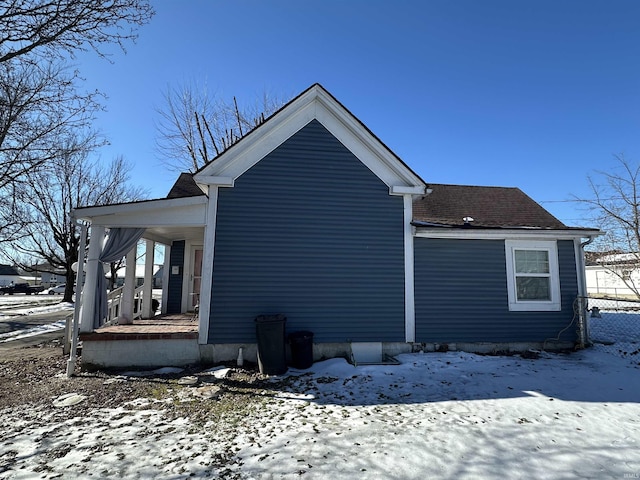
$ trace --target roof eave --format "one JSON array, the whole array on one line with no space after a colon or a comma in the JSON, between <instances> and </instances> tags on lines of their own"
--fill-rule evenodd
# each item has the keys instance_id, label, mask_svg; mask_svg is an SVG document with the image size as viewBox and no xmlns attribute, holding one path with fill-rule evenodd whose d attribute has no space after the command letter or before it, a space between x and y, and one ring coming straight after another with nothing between
<instances>
[{"instance_id":1,"label":"roof eave","mask_svg":"<svg viewBox=\"0 0 640 480\"><path fill-rule=\"evenodd\" d=\"M115 215L123 213L134 214L138 213L143 214L160 209L171 208L187 207L195 205L203 205L207 203L208 199L205 195L199 196L183 197L167 199L158 199L99 206L79 207L73 210L72 217L77 220L83 220L91 222L91 218L109 215Z\"/></svg>"},{"instance_id":2,"label":"roof eave","mask_svg":"<svg viewBox=\"0 0 640 480\"><path fill-rule=\"evenodd\" d=\"M572 228L570 227L561 229L523 226L521 227L480 227L476 226L472 227L436 225L421 225L414 222L412 224L415 228L415 236L419 237L432 238L490 239L523 238L571 239L589 238L599 236L605 233L597 229L581 228Z\"/></svg>"}]
</instances>

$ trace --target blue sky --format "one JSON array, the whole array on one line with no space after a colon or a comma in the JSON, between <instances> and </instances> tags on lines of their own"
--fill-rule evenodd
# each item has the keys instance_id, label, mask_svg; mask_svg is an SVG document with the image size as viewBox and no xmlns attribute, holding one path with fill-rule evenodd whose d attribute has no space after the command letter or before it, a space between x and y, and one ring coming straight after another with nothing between
<instances>
[{"instance_id":1,"label":"blue sky","mask_svg":"<svg viewBox=\"0 0 640 480\"><path fill-rule=\"evenodd\" d=\"M391 1L365 0L179 1L155 0L156 17L140 30L139 42L128 46L127 55L114 51L113 65L92 55L81 55L75 60L90 89L96 88L107 94L106 112L99 115L96 125L112 143L100 152L102 159L122 155L135 165L131 182L148 186L152 198L166 195L177 175L163 167L155 150L157 113L164 90L191 81L206 83L218 96L251 102L265 90L289 98L318 81L428 182L519 187L568 225L585 225L585 215L570 198L588 195L587 174L616 168L613 154L623 153L630 159L640 162L640 1L459 0Z\"/></svg>"}]
</instances>

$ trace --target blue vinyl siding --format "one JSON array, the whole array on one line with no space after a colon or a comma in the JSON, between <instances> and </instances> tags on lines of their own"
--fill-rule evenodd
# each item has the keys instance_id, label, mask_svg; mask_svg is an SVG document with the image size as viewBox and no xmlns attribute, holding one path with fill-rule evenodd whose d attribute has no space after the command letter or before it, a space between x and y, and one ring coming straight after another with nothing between
<instances>
[{"instance_id":1,"label":"blue vinyl siding","mask_svg":"<svg viewBox=\"0 0 640 480\"><path fill-rule=\"evenodd\" d=\"M169 278L167 290L167 313L180 313L182 306L182 293L183 277L185 246L185 241L176 241L172 243L170 251L170 265ZM173 266L179 266L179 274L173 274L172 269Z\"/></svg>"},{"instance_id":2,"label":"blue vinyl siding","mask_svg":"<svg viewBox=\"0 0 640 480\"><path fill-rule=\"evenodd\" d=\"M578 292L574 247L573 241L558 241L558 252L561 298L561 311L551 312L509 312L508 301L504 240L456 240L415 238L416 342L534 342L556 337L573 319L573 304ZM570 341L576 340L576 329L573 325L565 331L560 339Z\"/></svg>"},{"instance_id":3,"label":"blue vinyl siding","mask_svg":"<svg viewBox=\"0 0 640 480\"><path fill-rule=\"evenodd\" d=\"M314 332L316 342L373 341L404 341L404 293L403 202L401 197L390 196L388 187L365 166L315 119L237 179L234 187L219 189L209 337L209 343L255 342L255 316L282 313L287 317L287 331L308 330Z\"/></svg>"}]
</instances>

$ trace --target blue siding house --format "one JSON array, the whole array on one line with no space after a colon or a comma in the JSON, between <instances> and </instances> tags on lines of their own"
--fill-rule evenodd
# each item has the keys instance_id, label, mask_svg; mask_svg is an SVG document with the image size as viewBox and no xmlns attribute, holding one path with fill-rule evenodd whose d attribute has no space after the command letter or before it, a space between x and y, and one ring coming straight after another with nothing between
<instances>
[{"instance_id":1,"label":"blue siding house","mask_svg":"<svg viewBox=\"0 0 640 480\"><path fill-rule=\"evenodd\" d=\"M98 234L116 228L144 228L143 238L166 245L163 313L196 312L198 320L197 356L210 361L231 360L242 347L251 355L256 343L255 317L267 314L284 314L287 331L312 330L315 358L347 354L354 344L378 344L387 353L448 348L478 351L519 350L530 348L567 348L583 342L585 334L576 301L585 294L583 243L600 233L596 230L565 226L517 188L431 184L420 177L318 83L309 88L196 173L182 173L167 198L143 202L76 209L76 217L88 221ZM83 316L80 330L91 332L94 328Z\"/></svg>"}]
</instances>

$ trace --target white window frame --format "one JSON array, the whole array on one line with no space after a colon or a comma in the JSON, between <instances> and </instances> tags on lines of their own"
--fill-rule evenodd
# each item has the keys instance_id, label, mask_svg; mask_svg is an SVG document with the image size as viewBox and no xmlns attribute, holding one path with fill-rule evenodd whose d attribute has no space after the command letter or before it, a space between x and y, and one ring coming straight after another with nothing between
<instances>
[{"instance_id":1,"label":"white window frame","mask_svg":"<svg viewBox=\"0 0 640 480\"><path fill-rule=\"evenodd\" d=\"M560 286L557 247L557 241L536 241L514 240L505 240L505 248L507 280L509 311L561 311L560 296ZM549 266L550 292L551 300L518 300L517 296L515 262L515 250L525 250L544 251L548 252Z\"/></svg>"}]
</instances>

